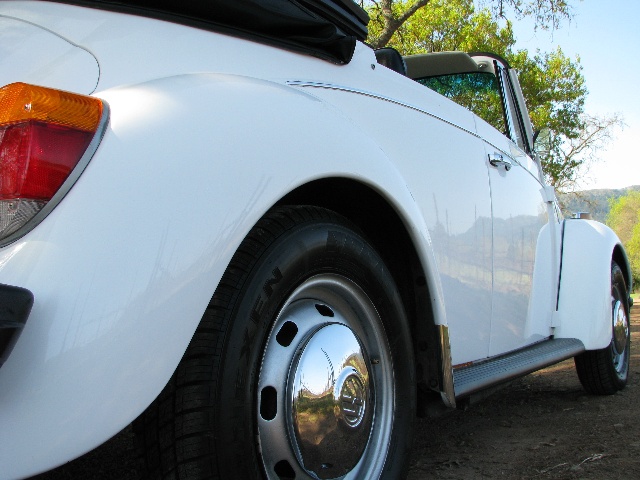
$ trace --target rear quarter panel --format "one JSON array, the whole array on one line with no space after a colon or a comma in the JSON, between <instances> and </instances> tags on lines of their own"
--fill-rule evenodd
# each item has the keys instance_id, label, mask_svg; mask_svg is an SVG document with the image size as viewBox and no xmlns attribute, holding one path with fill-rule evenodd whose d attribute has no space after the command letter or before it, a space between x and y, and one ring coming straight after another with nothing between
<instances>
[{"instance_id":1,"label":"rear quarter panel","mask_svg":"<svg viewBox=\"0 0 640 480\"><path fill-rule=\"evenodd\" d=\"M0 372L0 460L5 478L28 476L75 457L102 443L134 419L158 394L175 369L228 262L245 235L270 206L295 187L315 179L335 176L357 179L390 196L413 229L416 240L426 245L428 235L403 179L376 145L332 108L310 96L283 85L242 76L193 73L98 92L111 107L110 126L96 154L74 187L59 205L35 230L0 252L0 281L29 288L37 299L28 322L10 358Z\"/></svg>"}]
</instances>

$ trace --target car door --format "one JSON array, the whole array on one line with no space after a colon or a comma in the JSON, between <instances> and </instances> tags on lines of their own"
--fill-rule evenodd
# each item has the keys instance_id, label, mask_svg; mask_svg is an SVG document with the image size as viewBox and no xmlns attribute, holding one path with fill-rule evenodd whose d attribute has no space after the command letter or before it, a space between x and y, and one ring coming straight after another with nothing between
<instances>
[{"instance_id":1,"label":"car door","mask_svg":"<svg viewBox=\"0 0 640 480\"><path fill-rule=\"evenodd\" d=\"M559 245L558 236L560 228L550 192L543 184L540 166L529 154L530 140L516 96L517 78L509 75L508 66L493 57L474 57L477 62L486 62L495 75L502 105L504 129L499 131L481 119L477 119L477 132L484 142L490 182L493 227L493 291L489 356L496 356L548 338L551 334L558 270Z\"/></svg>"},{"instance_id":2,"label":"car door","mask_svg":"<svg viewBox=\"0 0 640 480\"><path fill-rule=\"evenodd\" d=\"M411 78L471 110L475 115L475 133L482 147L478 152L478 160L484 162L489 182L491 217L490 221L491 277L489 336L485 357L491 357L515 350L551 336L557 296L560 244L560 216L555 205L553 191L544 184L540 165L531 157L533 132L515 70L511 71L505 61L491 54L477 54L469 55L449 52L445 54L431 54L406 58L407 65L411 67ZM485 332L480 332L471 325L464 325L470 334L486 339ZM451 332L454 341L455 328Z\"/></svg>"}]
</instances>

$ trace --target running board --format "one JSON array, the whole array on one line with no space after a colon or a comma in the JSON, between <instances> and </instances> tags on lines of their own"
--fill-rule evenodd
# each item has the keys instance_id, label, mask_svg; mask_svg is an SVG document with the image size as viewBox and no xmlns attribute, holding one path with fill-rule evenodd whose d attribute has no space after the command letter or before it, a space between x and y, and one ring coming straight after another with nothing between
<instances>
[{"instance_id":1,"label":"running board","mask_svg":"<svg viewBox=\"0 0 640 480\"><path fill-rule=\"evenodd\" d=\"M463 397L479 391L488 387L503 383L572 357L584 351L584 344L578 339L550 339L508 354L486 360L476 364L453 369L454 390L456 398Z\"/></svg>"}]
</instances>

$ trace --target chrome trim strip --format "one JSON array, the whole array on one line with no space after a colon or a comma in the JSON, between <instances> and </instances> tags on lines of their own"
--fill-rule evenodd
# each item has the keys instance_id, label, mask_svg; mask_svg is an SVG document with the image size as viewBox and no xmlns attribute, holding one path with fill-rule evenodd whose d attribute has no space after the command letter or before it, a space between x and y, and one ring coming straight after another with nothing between
<instances>
[{"instance_id":1,"label":"chrome trim strip","mask_svg":"<svg viewBox=\"0 0 640 480\"><path fill-rule=\"evenodd\" d=\"M505 155L518 165L523 168L518 161L514 158L512 154L497 146L490 141L476 133L446 119L416 106L383 95L368 91L329 83L307 81L295 80L285 81L286 85L297 87L309 87L348 92L357 94L384 101L391 103L422 113L456 128L473 136L484 142L489 146Z\"/></svg>"},{"instance_id":2,"label":"chrome trim strip","mask_svg":"<svg viewBox=\"0 0 640 480\"><path fill-rule=\"evenodd\" d=\"M93 137L82 157L58 190L45 206L20 228L5 238L0 241L0 248L4 247L14 242L28 233L32 230L50 214L52 210L56 207L67 194L83 172L96 152L105 134L109 123L110 113L110 108L106 101L99 99L102 103L103 107L102 115L99 124Z\"/></svg>"},{"instance_id":3,"label":"chrome trim strip","mask_svg":"<svg viewBox=\"0 0 640 480\"><path fill-rule=\"evenodd\" d=\"M350 87L342 86L328 83L304 81L287 81L286 84L291 86L304 87L311 87L342 91L353 93L381 100L414 110L420 113L425 114L433 118L441 121L476 137L481 138L478 134L443 118L413 105L382 95L375 93Z\"/></svg>"}]
</instances>

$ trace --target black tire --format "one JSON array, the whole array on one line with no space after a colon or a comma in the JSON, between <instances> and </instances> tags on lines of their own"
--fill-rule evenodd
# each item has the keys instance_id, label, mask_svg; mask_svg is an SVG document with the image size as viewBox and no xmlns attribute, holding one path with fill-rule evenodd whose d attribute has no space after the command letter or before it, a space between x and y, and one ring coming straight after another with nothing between
<instances>
[{"instance_id":1,"label":"black tire","mask_svg":"<svg viewBox=\"0 0 640 480\"><path fill-rule=\"evenodd\" d=\"M612 339L609 346L599 350L587 351L575 357L576 370L581 383L587 392L599 395L612 395L626 386L629 372L630 350L631 345L629 316L628 293L624 276L619 266L613 261L611 270L612 334Z\"/></svg>"},{"instance_id":2,"label":"black tire","mask_svg":"<svg viewBox=\"0 0 640 480\"><path fill-rule=\"evenodd\" d=\"M159 397L133 425L142 454L144 475L150 478L195 479L258 479L311 478L310 470L322 478L403 478L407 471L416 399L413 357L409 327L396 286L378 254L345 219L328 210L301 206L275 208L257 224L240 246L227 269L176 372ZM323 375L329 388L320 395L312 378Z\"/></svg>"}]
</instances>

